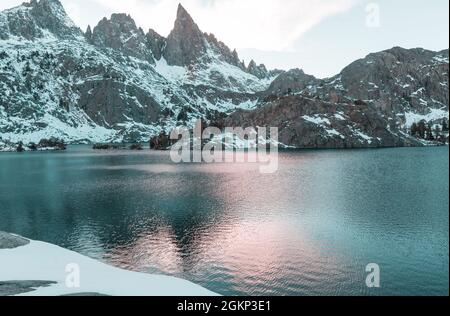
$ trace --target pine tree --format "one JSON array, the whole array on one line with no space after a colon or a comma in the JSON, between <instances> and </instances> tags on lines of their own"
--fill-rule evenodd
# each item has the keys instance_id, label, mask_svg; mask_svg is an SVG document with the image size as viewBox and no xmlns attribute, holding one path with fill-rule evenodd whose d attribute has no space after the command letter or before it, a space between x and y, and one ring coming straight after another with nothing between
<instances>
[{"instance_id":1,"label":"pine tree","mask_svg":"<svg viewBox=\"0 0 450 316\"><path fill-rule=\"evenodd\" d=\"M435 137L436 139L440 139L441 137L441 130L438 124L437 126L436 124L434 132L435 133Z\"/></svg>"},{"instance_id":2,"label":"pine tree","mask_svg":"<svg viewBox=\"0 0 450 316\"><path fill-rule=\"evenodd\" d=\"M426 133L426 140L432 141L433 140L434 140L432 129L432 125L430 124L428 124L428 127Z\"/></svg>"},{"instance_id":3,"label":"pine tree","mask_svg":"<svg viewBox=\"0 0 450 316\"><path fill-rule=\"evenodd\" d=\"M21 142L19 142L16 150L18 152L22 152L26 150L23 148L23 143Z\"/></svg>"},{"instance_id":4,"label":"pine tree","mask_svg":"<svg viewBox=\"0 0 450 316\"><path fill-rule=\"evenodd\" d=\"M92 34L93 36L92 32L91 27L89 24L85 33L85 36L88 41L91 41L92 39Z\"/></svg>"},{"instance_id":5,"label":"pine tree","mask_svg":"<svg viewBox=\"0 0 450 316\"><path fill-rule=\"evenodd\" d=\"M411 133L410 131L411 136L416 136L418 132L418 127L416 123L413 123L411 127Z\"/></svg>"},{"instance_id":6,"label":"pine tree","mask_svg":"<svg viewBox=\"0 0 450 316\"><path fill-rule=\"evenodd\" d=\"M423 120L419 122L418 129L419 137L423 139L425 139L426 130L427 130L426 124L424 120Z\"/></svg>"},{"instance_id":7,"label":"pine tree","mask_svg":"<svg viewBox=\"0 0 450 316\"><path fill-rule=\"evenodd\" d=\"M446 118L444 118L442 124L442 131L444 132L448 132L449 130L448 123Z\"/></svg>"},{"instance_id":8,"label":"pine tree","mask_svg":"<svg viewBox=\"0 0 450 316\"><path fill-rule=\"evenodd\" d=\"M23 76L25 76L32 71L31 66L29 61L27 61L23 70Z\"/></svg>"}]
</instances>

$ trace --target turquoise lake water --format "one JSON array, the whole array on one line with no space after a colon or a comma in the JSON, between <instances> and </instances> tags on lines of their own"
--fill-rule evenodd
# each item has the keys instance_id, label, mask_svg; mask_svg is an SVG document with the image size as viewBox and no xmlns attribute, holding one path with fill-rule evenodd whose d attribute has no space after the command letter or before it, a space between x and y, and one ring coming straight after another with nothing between
<instances>
[{"instance_id":1,"label":"turquoise lake water","mask_svg":"<svg viewBox=\"0 0 450 316\"><path fill-rule=\"evenodd\" d=\"M0 154L0 229L62 246L118 267L142 272L171 275L185 278L223 295L449 295L449 147L364 150L297 151L280 153L279 170L274 174L262 175L255 164L173 164L165 152L95 152L87 146L70 146L66 152ZM379 264L381 271L381 288L367 288L365 267L371 263Z\"/></svg>"}]
</instances>

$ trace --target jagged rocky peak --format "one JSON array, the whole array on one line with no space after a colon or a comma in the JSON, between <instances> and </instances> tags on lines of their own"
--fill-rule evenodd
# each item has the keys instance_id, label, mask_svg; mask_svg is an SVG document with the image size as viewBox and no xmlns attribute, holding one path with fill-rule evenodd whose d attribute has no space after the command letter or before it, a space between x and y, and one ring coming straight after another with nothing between
<instances>
[{"instance_id":1,"label":"jagged rocky peak","mask_svg":"<svg viewBox=\"0 0 450 316\"><path fill-rule=\"evenodd\" d=\"M137 35L144 32L140 32L131 16L126 14L112 14L110 19L104 18L100 21L93 31L93 40L101 44L106 45L107 42L117 38L122 39L127 39L126 36Z\"/></svg>"},{"instance_id":2,"label":"jagged rocky peak","mask_svg":"<svg viewBox=\"0 0 450 316\"><path fill-rule=\"evenodd\" d=\"M236 50L231 51L229 47L224 43L220 41L216 38L214 34L205 34L205 36L210 48L214 53L217 56L222 60L232 65L236 66L240 68L244 71L246 71L246 68L244 62L240 60L238 54Z\"/></svg>"},{"instance_id":3,"label":"jagged rocky peak","mask_svg":"<svg viewBox=\"0 0 450 316\"><path fill-rule=\"evenodd\" d=\"M177 17L174 26L174 28L169 35L167 39L167 45L164 51L164 56L169 65L186 66L191 65L197 62L202 57L206 55L207 51L206 43L204 34L200 30L198 26L183 6L179 4L177 12Z\"/></svg>"},{"instance_id":4,"label":"jagged rocky peak","mask_svg":"<svg viewBox=\"0 0 450 316\"><path fill-rule=\"evenodd\" d=\"M206 64L216 59L238 67L243 71L247 71L246 67L240 59L236 50L232 51L227 45L217 39L214 34L203 33L185 8L180 4L177 11L177 17L172 31L167 38L167 43L163 54L169 65L186 66L193 65L201 63Z\"/></svg>"},{"instance_id":5,"label":"jagged rocky peak","mask_svg":"<svg viewBox=\"0 0 450 316\"><path fill-rule=\"evenodd\" d=\"M69 17L61 3L57 0L31 0L30 2L26 2L19 6L5 11L0 14L0 38L5 39L11 35L14 36L22 37L28 40L32 40L42 38L50 32L58 38L65 39L72 39L81 37L83 33L73 22Z\"/></svg>"},{"instance_id":6,"label":"jagged rocky peak","mask_svg":"<svg viewBox=\"0 0 450 316\"><path fill-rule=\"evenodd\" d=\"M197 30L199 30L198 27L191 16L183 6L182 6L180 2L177 9L177 19L176 17L175 25L180 27L189 26L193 28L197 28Z\"/></svg>"},{"instance_id":7,"label":"jagged rocky peak","mask_svg":"<svg viewBox=\"0 0 450 316\"><path fill-rule=\"evenodd\" d=\"M146 35L147 41L147 45L150 49L152 52L155 59L160 60L162 56L164 48L165 48L167 42L165 38L152 29L150 29Z\"/></svg>"},{"instance_id":8,"label":"jagged rocky peak","mask_svg":"<svg viewBox=\"0 0 450 316\"><path fill-rule=\"evenodd\" d=\"M110 20L111 23L118 26L120 29L120 31L124 33L129 32L133 32L138 30L138 27L137 27L135 22L129 14L122 13L118 13L116 14L112 14Z\"/></svg>"},{"instance_id":9,"label":"jagged rocky peak","mask_svg":"<svg viewBox=\"0 0 450 316\"><path fill-rule=\"evenodd\" d=\"M135 22L130 15L124 14L112 14L110 19L103 18L93 30L92 35L89 41L90 43L100 47L111 48L120 51L126 55L146 60L153 63L154 61L152 52L147 45L147 38L142 29L137 27Z\"/></svg>"},{"instance_id":10,"label":"jagged rocky peak","mask_svg":"<svg viewBox=\"0 0 450 316\"><path fill-rule=\"evenodd\" d=\"M74 23L69 17L66 12L59 0L32 0L30 3L32 7L31 11L37 22L40 27L47 30L61 38L69 38L80 37L82 36L82 32Z\"/></svg>"},{"instance_id":11,"label":"jagged rocky peak","mask_svg":"<svg viewBox=\"0 0 450 316\"><path fill-rule=\"evenodd\" d=\"M37 24L34 18L31 13L32 7L30 3L23 3L22 5L0 12L0 40L8 40L11 36L23 38L27 40L32 40L38 38L42 38L44 34L41 28Z\"/></svg>"},{"instance_id":12,"label":"jagged rocky peak","mask_svg":"<svg viewBox=\"0 0 450 316\"><path fill-rule=\"evenodd\" d=\"M257 65L257 63L253 60L251 60L247 68L247 72L261 79L267 78L269 75L269 73L265 65L263 64Z\"/></svg>"},{"instance_id":13,"label":"jagged rocky peak","mask_svg":"<svg viewBox=\"0 0 450 316\"><path fill-rule=\"evenodd\" d=\"M92 39L92 30L90 25L89 24L86 30L85 35L85 36L88 41L91 41Z\"/></svg>"}]
</instances>

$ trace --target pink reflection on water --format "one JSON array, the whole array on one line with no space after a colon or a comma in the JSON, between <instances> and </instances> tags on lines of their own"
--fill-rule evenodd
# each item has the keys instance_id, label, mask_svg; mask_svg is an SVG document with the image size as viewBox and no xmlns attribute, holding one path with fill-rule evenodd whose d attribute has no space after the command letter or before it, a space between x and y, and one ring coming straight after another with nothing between
<instances>
[{"instance_id":1,"label":"pink reflection on water","mask_svg":"<svg viewBox=\"0 0 450 316\"><path fill-rule=\"evenodd\" d=\"M170 227L162 224L149 234L142 234L138 237L132 243L117 247L107 252L103 257L106 261L122 268L134 271L145 272L148 267L157 267L162 273L169 274L176 274L181 272L182 261L178 247L174 238L175 235Z\"/></svg>"},{"instance_id":2,"label":"pink reflection on water","mask_svg":"<svg viewBox=\"0 0 450 316\"><path fill-rule=\"evenodd\" d=\"M265 221L247 219L242 221L227 224L227 229L222 230L203 241L202 247L205 258L212 258L214 262L232 271L231 275L234 283L238 286L245 285L250 294L253 288L264 286L268 287L277 283L281 275L295 274L295 270L303 266L307 274L319 273L322 266L323 257L319 248L312 242L300 234L294 226L285 219ZM298 278L302 278L301 274L297 276Z\"/></svg>"},{"instance_id":3,"label":"pink reflection on water","mask_svg":"<svg viewBox=\"0 0 450 316\"><path fill-rule=\"evenodd\" d=\"M226 273L228 282L237 288L245 288L246 292L251 293L257 289L266 288L269 295L276 286L290 287L280 279L284 276L290 276L295 284L301 280L303 284L312 286L324 278L319 277L325 273L322 269L331 267L339 273L340 269L339 262L325 255L314 243L298 232L298 228L284 219L263 221L255 218L249 218L236 221L231 218L226 218L210 228L199 229L188 248L190 252L184 254L181 245L177 245L175 233L169 226L163 226L154 231L142 235L131 244L114 249L104 257L107 261L126 269L145 272L150 270L169 275L182 275L185 266L190 265L192 275L202 275L209 280L225 278L221 273Z\"/></svg>"},{"instance_id":4,"label":"pink reflection on water","mask_svg":"<svg viewBox=\"0 0 450 316\"><path fill-rule=\"evenodd\" d=\"M183 231L177 234L170 225L165 223L141 232L136 240L130 244L111 250L106 257L110 262L125 268L140 271L159 271L166 274L181 275L187 270L203 282L225 279L235 287L246 293L255 293L256 289L266 288L266 294L276 293L276 287L292 288L292 291L298 291L298 283L312 288L324 279L325 269L339 276L343 268L339 259L335 254L324 252L323 247L301 227L301 212L293 214L286 211L294 193L297 209L302 209L301 201L306 199L303 189L295 186L280 174L265 176L258 173L258 164L240 163L231 164L164 164L134 165L122 167L152 173L170 173L172 177L166 181L164 177L155 181L146 182L147 189L153 192L155 189L166 192L172 191L173 199L192 192L188 189L203 182L190 183L186 173L193 172L208 175L214 180L206 190L216 206L220 204L220 210L212 214L204 214L201 224L192 225L186 222ZM281 168L292 168L291 163L286 160ZM198 190L188 198L197 198ZM209 203L208 199L202 199L202 203ZM309 163L311 159L305 159L305 163Z\"/></svg>"}]
</instances>

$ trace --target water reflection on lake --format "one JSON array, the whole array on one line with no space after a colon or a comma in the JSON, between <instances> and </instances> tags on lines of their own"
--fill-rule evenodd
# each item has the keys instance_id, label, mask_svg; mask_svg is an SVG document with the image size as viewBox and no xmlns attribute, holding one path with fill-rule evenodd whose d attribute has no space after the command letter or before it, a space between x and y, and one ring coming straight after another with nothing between
<instances>
[{"instance_id":1,"label":"water reflection on lake","mask_svg":"<svg viewBox=\"0 0 450 316\"><path fill-rule=\"evenodd\" d=\"M278 173L263 175L256 164L172 164L166 152L93 152L88 146L73 146L63 153L0 154L0 229L60 245L120 267L142 272L170 274L191 280L221 294L240 295L379 295L448 294L448 148L417 148L370 150L281 152ZM382 267L382 289L368 289L365 284L365 266L373 261Z\"/></svg>"}]
</instances>

